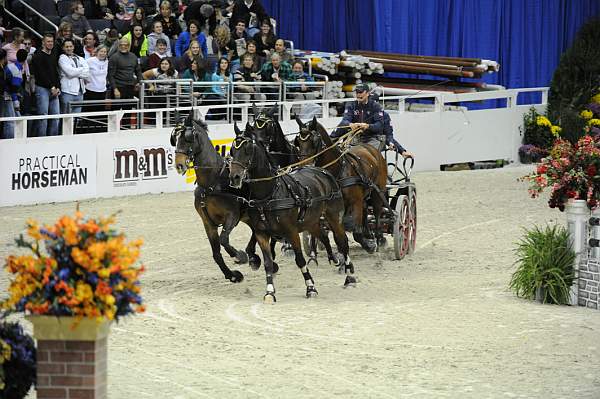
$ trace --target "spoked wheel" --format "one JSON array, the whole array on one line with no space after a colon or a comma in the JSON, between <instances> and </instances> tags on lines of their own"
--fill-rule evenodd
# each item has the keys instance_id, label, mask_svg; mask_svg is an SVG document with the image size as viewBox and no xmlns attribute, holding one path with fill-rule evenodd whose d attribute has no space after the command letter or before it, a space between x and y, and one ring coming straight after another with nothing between
<instances>
[{"instance_id":1,"label":"spoked wheel","mask_svg":"<svg viewBox=\"0 0 600 399\"><path fill-rule=\"evenodd\" d=\"M416 246L417 224L417 195L415 190L413 190L410 201L409 215L409 239L408 254L413 254L415 250Z\"/></svg>"},{"instance_id":2,"label":"spoked wheel","mask_svg":"<svg viewBox=\"0 0 600 399\"><path fill-rule=\"evenodd\" d=\"M407 253L409 248L410 232L410 206L408 196L404 195L399 195L395 210L397 213L394 222L393 239L394 237L394 251L396 260L402 260Z\"/></svg>"}]
</instances>

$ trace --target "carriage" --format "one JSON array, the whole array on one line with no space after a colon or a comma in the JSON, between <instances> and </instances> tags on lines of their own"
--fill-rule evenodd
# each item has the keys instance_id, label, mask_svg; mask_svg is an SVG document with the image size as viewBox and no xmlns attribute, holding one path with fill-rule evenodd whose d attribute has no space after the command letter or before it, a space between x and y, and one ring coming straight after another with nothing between
<instances>
[{"instance_id":1,"label":"carriage","mask_svg":"<svg viewBox=\"0 0 600 399\"><path fill-rule=\"evenodd\" d=\"M393 241L394 256L395 260L402 260L407 254L411 254L415 251L417 227L417 197L416 186L410 179L411 172L414 165L414 158L403 158L398 151L393 151L385 149L384 157L387 161L387 174L386 197L390 206L389 211L385 212L379 221L377 227L372 207L367 207L367 223L372 231L378 230L392 237ZM302 237L305 253L310 256L311 248L310 234L304 232Z\"/></svg>"}]
</instances>

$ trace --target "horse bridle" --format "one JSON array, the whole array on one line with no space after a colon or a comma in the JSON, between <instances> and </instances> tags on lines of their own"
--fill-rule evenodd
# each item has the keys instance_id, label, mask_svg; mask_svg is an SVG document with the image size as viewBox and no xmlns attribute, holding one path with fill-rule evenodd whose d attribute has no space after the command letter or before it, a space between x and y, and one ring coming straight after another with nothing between
<instances>
[{"instance_id":1,"label":"horse bridle","mask_svg":"<svg viewBox=\"0 0 600 399\"><path fill-rule=\"evenodd\" d=\"M266 116L266 115L262 113L256 118L258 119L255 119L253 128L262 130L267 128L269 125L274 123L273 119ZM265 143L267 147L271 144L273 138L271 135L267 135L267 142Z\"/></svg>"},{"instance_id":2,"label":"horse bridle","mask_svg":"<svg viewBox=\"0 0 600 399\"><path fill-rule=\"evenodd\" d=\"M193 144L194 137L196 133L194 131L193 127L183 125L179 125L173 130L172 137L174 137L176 141L183 132L183 137L186 143ZM195 156L193 150L193 145L190 145L188 151L182 151L176 148L175 151L176 154L181 154L185 155L189 163L190 160L194 161ZM189 128L191 137L191 141L187 133Z\"/></svg>"},{"instance_id":3,"label":"horse bridle","mask_svg":"<svg viewBox=\"0 0 600 399\"><path fill-rule=\"evenodd\" d=\"M246 181L246 178L248 174L248 170L249 170L254 161L255 153L256 151L254 147L255 143L253 139L248 138L244 137L238 144L238 139L234 140L233 145L233 149L240 150L243 145L249 142L253 143L252 149L252 153L250 159L246 165L245 165L238 161L232 158L229 158L229 164L231 165L235 164L239 165L242 169L242 175L241 177L242 181Z\"/></svg>"},{"instance_id":4,"label":"horse bridle","mask_svg":"<svg viewBox=\"0 0 600 399\"><path fill-rule=\"evenodd\" d=\"M315 152L313 153L317 154L322 148L322 140L319 140L319 137L316 132L309 129L301 129L297 137L299 141L304 142L305 142L312 139L312 143L315 148ZM306 156L307 157L312 155L314 154L305 154L299 153L300 157L302 158ZM304 132L308 132L305 138L302 134Z\"/></svg>"}]
</instances>

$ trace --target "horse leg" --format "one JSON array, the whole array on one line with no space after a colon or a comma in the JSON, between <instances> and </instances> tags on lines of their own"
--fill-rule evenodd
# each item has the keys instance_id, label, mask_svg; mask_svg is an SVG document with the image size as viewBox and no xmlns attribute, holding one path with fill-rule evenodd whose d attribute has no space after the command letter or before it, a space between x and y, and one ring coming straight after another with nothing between
<instances>
[{"instance_id":1,"label":"horse leg","mask_svg":"<svg viewBox=\"0 0 600 399\"><path fill-rule=\"evenodd\" d=\"M274 270L273 273L277 273L279 271L279 267L277 263L275 262L276 254L275 248L277 241L275 238L271 237L270 244L270 249L272 257L273 262L273 266Z\"/></svg>"},{"instance_id":2,"label":"horse leg","mask_svg":"<svg viewBox=\"0 0 600 399\"><path fill-rule=\"evenodd\" d=\"M243 274L237 270L230 270L225 263L220 251L221 247L218 231L217 227L213 226L210 222L205 221L203 219L205 230L209 240L211 247L213 258L221 270L225 278L232 282L237 283L243 281Z\"/></svg>"},{"instance_id":3,"label":"horse leg","mask_svg":"<svg viewBox=\"0 0 600 399\"><path fill-rule=\"evenodd\" d=\"M261 249L263 256L264 262L264 266L266 277L266 293L263 299L264 303L271 303L271 304L276 302L275 291L273 276L274 272L273 265L273 261L271 256L270 241L269 243L270 236L263 232L256 232L256 239Z\"/></svg>"},{"instance_id":4,"label":"horse leg","mask_svg":"<svg viewBox=\"0 0 600 399\"><path fill-rule=\"evenodd\" d=\"M317 246L316 237L312 231L311 234L309 241L309 253L310 251L309 257L308 264L309 266L311 262L314 262L316 266L318 266L317 253Z\"/></svg>"},{"instance_id":5,"label":"horse leg","mask_svg":"<svg viewBox=\"0 0 600 399\"><path fill-rule=\"evenodd\" d=\"M220 243L226 251L230 256L235 258L235 263L239 264L243 264L248 262L248 258L247 254L243 251L239 251L234 248L229 242L229 238L230 234L233 229L237 224L239 222L239 218L231 216L230 215L225 222L219 237Z\"/></svg>"},{"instance_id":6,"label":"horse leg","mask_svg":"<svg viewBox=\"0 0 600 399\"><path fill-rule=\"evenodd\" d=\"M344 286L344 288L352 286L352 287L356 286L356 279L354 275L354 267L350 259L349 253L348 240L342 225L335 214L328 214L328 221L338 249L344 258L344 271L346 275Z\"/></svg>"},{"instance_id":7,"label":"horse leg","mask_svg":"<svg viewBox=\"0 0 600 399\"><path fill-rule=\"evenodd\" d=\"M367 232L366 226L366 220L364 212L364 201L353 201L351 205L350 210L354 224L353 237L356 242L360 244L363 249L364 249L370 254L374 253L376 246L368 240L365 236L365 232ZM364 198L363 190L361 190L361 195L357 198Z\"/></svg>"},{"instance_id":8,"label":"horse leg","mask_svg":"<svg viewBox=\"0 0 600 399\"><path fill-rule=\"evenodd\" d=\"M248 262L252 270L258 270L261 264L261 259L256 254L255 250L257 242L254 230L252 230L251 237L246 247L246 252L248 256Z\"/></svg>"},{"instance_id":9,"label":"horse leg","mask_svg":"<svg viewBox=\"0 0 600 399\"><path fill-rule=\"evenodd\" d=\"M306 287L306 298L312 298L317 297L318 293L315 287L314 281L312 277L308 268L307 263L303 255L301 246L301 242L298 231L294 231L292 234L288 236L295 255L295 260L296 264L300 269L305 281Z\"/></svg>"}]
</instances>

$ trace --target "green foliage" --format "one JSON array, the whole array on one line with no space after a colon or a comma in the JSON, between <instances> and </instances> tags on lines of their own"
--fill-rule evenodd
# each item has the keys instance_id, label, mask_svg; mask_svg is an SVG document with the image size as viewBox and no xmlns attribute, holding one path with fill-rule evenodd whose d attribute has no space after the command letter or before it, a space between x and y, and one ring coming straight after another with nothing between
<instances>
[{"instance_id":1,"label":"green foliage","mask_svg":"<svg viewBox=\"0 0 600 399\"><path fill-rule=\"evenodd\" d=\"M537 122L538 117L542 116L532 107L528 113L524 115L524 131L523 144L527 145L529 144L541 149L547 149L551 147L555 138L552 134L550 128L546 126L540 125Z\"/></svg>"},{"instance_id":2,"label":"green foliage","mask_svg":"<svg viewBox=\"0 0 600 399\"><path fill-rule=\"evenodd\" d=\"M584 133L575 117L600 87L600 19L592 19L580 29L572 45L562 56L558 66L554 73L551 84L548 102L548 118L561 126L563 130L562 136L573 142L577 141Z\"/></svg>"},{"instance_id":3,"label":"green foliage","mask_svg":"<svg viewBox=\"0 0 600 399\"><path fill-rule=\"evenodd\" d=\"M536 295L536 290L541 289L543 294L542 303L569 304L569 291L574 279L574 268L575 254L569 244L569 232L563 227L555 225L547 226L543 229L537 226L530 230L526 229L524 237L518 242L515 251L517 257L516 264L518 265L517 270L513 273L509 286L518 296L533 300Z\"/></svg>"}]
</instances>

